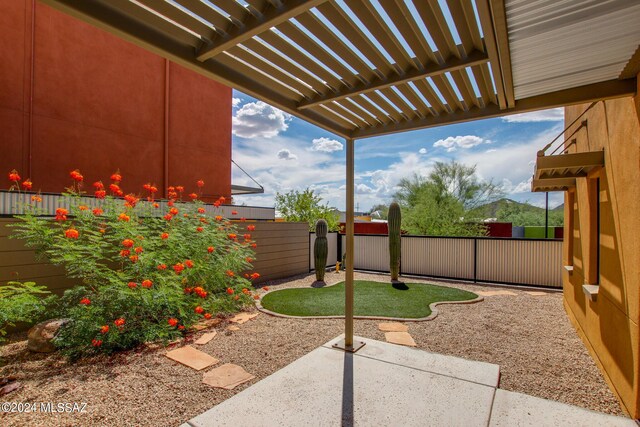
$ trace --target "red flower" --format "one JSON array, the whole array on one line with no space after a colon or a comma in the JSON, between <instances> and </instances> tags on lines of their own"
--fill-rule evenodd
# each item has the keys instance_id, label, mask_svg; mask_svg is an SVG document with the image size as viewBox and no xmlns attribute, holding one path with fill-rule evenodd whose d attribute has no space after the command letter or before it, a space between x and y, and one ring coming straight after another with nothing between
<instances>
[{"instance_id":1,"label":"red flower","mask_svg":"<svg viewBox=\"0 0 640 427\"><path fill-rule=\"evenodd\" d=\"M197 200L198 195L196 193L193 193L189 194L189 196L190 198L195 200L196 198Z\"/></svg>"},{"instance_id":2,"label":"red flower","mask_svg":"<svg viewBox=\"0 0 640 427\"><path fill-rule=\"evenodd\" d=\"M151 184L149 183L147 183L143 185L143 189L147 190L148 192L151 188Z\"/></svg>"},{"instance_id":3,"label":"red flower","mask_svg":"<svg viewBox=\"0 0 640 427\"><path fill-rule=\"evenodd\" d=\"M112 174L110 178L110 179L116 183L119 183L122 179L121 175L117 172L113 174Z\"/></svg>"},{"instance_id":4,"label":"red flower","mask_svg":"<svg viewBox=\"0 0 640 427\"><path fill-rule=\"evenodd\" d=\"M235 210L234 209L231 213L233 214L231 215L236 215L239 213Z\"/></svg>"},{"instance_id":5,"label":"red flower","mask_svg":"<svg viewBox=\"0 0 640 427\"><path fill-rule=\"evenodd\" d=\"M164 217L165 220L169 221L174 217L170 214L166 214Z\"/></svg>"},{"instance_id":6,"label":"red flower","mask_svg":"<svg viewBox=\"0 0 640 427\"><path fill-rule=\"evenodd\" d=\"M149 188L149 192L153 194L158 192L158 188L154 186L152 186Z\"/></svg>"},{"instance_id":7,"label":"red flower","mask_svg":"<svg viewBox=\"0 0 640 427\"><path fill-rule=\"evenodd\" d=\"M70 228L65 231L65 237L68 238L74 239L78 239L79 235L79 233L76 229Z\"/></svg>"},{"instance_id":8,"label":"red flower","mask_svg":"<svg viewBox=\"0 0 640 427\"><path fill-rule=\"evenodd\" d=\"M259 278L260 276L260 274L256 272L254 273L252 273L250 277L251 277L252 280L255 280Z\"/></svg>"},{"instance_id":9,"label":"red flower","mask_svg":"<svg viewBox=\"0 0 640 427\"><path fill-rule=\"evenodd\" d=\"M254 260L250 257L246 257L245 260L249 263L250 263Z\"/></svg>"},{"instance_id":10,"label":"red flower","mask_svg":"<svg viewBox=\"0 0 640 427\"><path fill-rule=\"evenodd\" d=\"M23 188L27 190L31 190L33 185L31 180L29 178L22 183Z\"/></svg>"},{"instance_id":11,"label":"red flower","mask_svg":"<svg viewBox=\"0 0 640 427\"><path fill-rule=\"evenodd\" d=\"M219 199L219 200L221 203L225 203L226 199L224 196L221 196Z\"/></svg>"},{"instance_id":12,"label":"red flower","mask_svg":"<svg viewBox=\"0 0 640 427\"><path fill-rule=\"evenodd\" d=\"M196 294L202 298L204 298L207 296L207 292L201 287L197 286L199 287L195 287L193 290Z\"/></svg>"},{"instance_id":13,"label":"red flower","mask_svg":"<svg viewBox=\"0 0 640 427\"><path fill-rule=\"evenodd\" d=\"M198 180L196 183L196 185L200 188L202 188L204 185L204 181L202 180Z\"/></svg>"},{"instance_id":14,"label":"red flower","mask_svg":"<svg viewBox=\"0 0 640 427\"><path fill-rule=\"evenodd\" d=\"M249 290L247 288L243 288L242 291L242 293L246 295L250 294ZM247 277L248 277L248 275L244 275Z\"/></svg>"},{"instance_id":15,"label":"red flower","mask_svg":"<svg viewBox=\"0 0 640 427\"><path fill-rule=\"evenodd\" d=\"M186 260L185 259L184 264L187 268L193 268L194 266L194 262L191 260Z\"/></svg>"},{"instance_id":16,"label":"red flower","mask_svg":"<svg viewBox=\"0 0 640 427\"><path fill-rule=\"evenodd\" d=\"M100 347L102 344L102 340L94 339L92 339L91 344L92 342L92 346L96 347Z\"/></svg>"},{"instance_id":17,"label":"red flower","mask_svg":"<svg viewBox=\"0 0 640 427\"><path fill-rule=\"evenodd\" d=\"M131 194L127 194L124 198L126 202L125 205L132 208L136 206L136 205L139 200L135 195Z\"/></svg>"},{"instance_id":18,"label":"red flower","mask_svg":"<svg viewBox=\"0 0 640 427\"><path fill-rule=\"evenodd\" d=\"M131 239L125 239L122 241L122 245L126 248L130 248L134 245L134 241Z\"/></svg>"},{"instance_id":19,"label":"red flower","mask_svg":"<svg viewBox=\"0 0 640 427\"><path fill-rule=\"evenodd\" d=\"M35 202L42 202L42 198L41 197L37 195L33 195L31 198L32 201Z\"/></svg>"},{"instance_id":20,"label":"red flower","mask_svg":"<svg viewBox=\"0 0 640 427\"><path fill-rule=\"evenodd\" d=\"M189 295L192 291L193 293L193 289L189 288L184 288L184 293L185 295Z\"/></svg>"},{"instance_id":21,"label":"red flower","mask_svg":"<svg viewBox=\"0 0 640 427\"><path fill-rule=\"evenodd\" d=\"M15 169L11 171L8 176L10 181L17 183L21 180L21 178L17 171Z\"/></svg>"},{"instance_id":22,"label":"red flower","mask_svg":"<svg viewBox=\"0 0 640 427\"><path fill-rule=\"evenodd\" d=\"M230 277L234 277L235 275L233 271L229 270L227 270L225 274Z\"/></svg>"},{"instance_id":23,"label":"red flower","mask_svg":"<svg viewBox=\"0 0 640 427\"><path fill-rule=\"evenodd\" d=\"M247 234L249 233L243 235L243 236L245 240L250 240L251 238L251 234Z\"/></svg>"},{"instance_id":24,"label":"red flower","mask_svg":"<svg viewBox=\"0 0 640 427\"><path fill-rule=\"evenodd\" d=\"M204 230L204 228L202 227L197 227L196 231L199 232L203 232Z\"/></svg>"},{"instance_id":25,"label":"red flower","mask_svg":"<svg viewBox=\"0 0 640 427\"><path fill-rule=\"evenodd\" d=\"M98 181L93 183L93 187L97 189L95 190L100 190L104 189L104 183L103 185L102 181Z\"/></svg>"},{"instance_id":26,"label":"red flower","mask_svg":"<svg viewBox=\"0 0 640 427\"><path fill-rule=\"evenodd\" d=\"M70 175L73 180L77 182L82 182L84 178L83 179L83 175L78 171L80 170L77 169L71 172L70 171Z\"/></svg>"},{"instance_id":27,"label":"red flower","mask_svg":"<svg viewBox=\"0 0 640 427\"><path fill-rule=\"evenodd\" d=\"M185 329L184 325L179 325L177 329L181 331Z\"/></svg>"},{"instance_id":28,"label":"red flower","mask_svg":"<svg viewBox=\"0 0 640 427\"><path fill-rule=\"evenodd\" d=\"M209 246L207 249L208 252L210 253L214 252L215 248L213 246Z\"/></svg>"},{"instance_id":29,"label":"red flower","mask_svg":"<svg viewBox=\"0 0 640 427\"><path fill-rule=\"evenodd\" d=\"M265 286L261 288L265 291L269 291L269 288L266 286Z\"/></svg>"},{"instance_id":30,"label":"red flower","mask_svg":"<svg viewBox=\"0 0 640 427\"><path fill-rule=\"evenodd\" d=\"M159 204L157 203L153 203L153 207L155 208L159 208Z\"/></svg>"},{"instance_id":31,"label":"red flower","mask_svg":"<svg viewBox=\"0 0 640 427\"><path fill-rule=\"evenodd\" d=\"M118 220L121 221L128 222L130 219L130 217L124 213L122 213L118 216Z\"/></svg>"},{"instance_id":32,"label":"red flower","mask_svg":"<svg viewBox=\"0 0 640 427\"><path fill-rule=\"evenodd\" d=\"M114 323L117 327L122 327L125 323L125 319L123 318L119 318L115 320Z\"/></svg>"},{"instance_id":33,"label":"red flower","mask_svg":"<svg viewBox=\"0 0 640 427\"><path fill-rule=\"evenodd\" d=\"M120 256L122 257L126 257L130 256L130 251L126 249L125 250L121 250L120 252Z\"/></svg>"},{"instance_id":34,"label":"red flower","mask_svg":"<svg viewBox=\"0 0 640 427\"><path fill-rule=\"evenodd\" d=\"M58 221L65 221L67 218L68 210L64 208L59 208L55 210L56 216L55 220L56 219Z\"/></svg>"},{"instance_id":35,"label":"red flower","mask_svg":"<svg viewBox=\"0 0 640 427\"><path fill-rule=\"evenodd\" d=\"M251 247L255 249L256 247L257 249L257 245L258 244L255 243L251 244Z\"/></svg>"},{"instance_id":36,"label":"red flower","mask_svg":"<svg viewBox=\"0 0 640 427\"><path fill-rule=\"evenodd\" d=\"M176 188L175 188L177 192L181 193L184 192L184 187L182 186L176 186Z\"/></svg>"},{"instance_id":37,"label":"red flower","mask_svg":"<svg viewBox=\"0 0 640 427\"><path fill-rule=\"evenodd\" d=\"M99 232L103 234L107 231L106 230L101 228L100 230L99 228Z\"/></svg>"},{"instance_id":38,"label":"red flower","mask_svg":"<svg viewBox=\"0 0 640 427\"><path fill-rule=\"evenodd\" d=\"M143 247L139 246L135 248L135 252L138 254L142 253L144 251Z\"/></svg>"},{"instance_id":39,"label":"red flower","mask_svg":"<svg viewBox=\"0 0 640 427\"><path fill-rule=\"evenodd\" d=\"M196 306L194 310L196 314L201 314L205 311L204 310L201 306L197 306L197 308Z\"/></svg>"},{"instance_id":40,"label":"red flower","mask_svg":"<svg viewBox=\"0 0 640 427\"><path fill-rule=\"evenodd\" d=\"M174 206L174 202L173 200L169 200L167 203L167 204L169 207L173 207Z\"/></svg>"},{"instance_id":41,"label":"red flower","mask_svg":"<svg viewBox=\"0 0 640 427\"><path fill-rule=\"evenodd\" d=\"M174 192L175 191L175 187L171 186L170 186L166 189L170 192Z\"/></svg>"},{"instance_id":42,"label":"red flower","mask_svg":"<svg viewBox=\"0 0 640 427\"><path fill-rule=\"evenodd\" d=\"M246 218L242 217L240 219L241 222L245 222L246 220Z\"/></svg>"},{"instance_id":43,"label":"red flower","mask_svg":"<svg viewBox=\"0 0 640 427\"><path fill-rule=\"evenodd\" d=\"M239 300L240 296L238 295L237 294L234 298L234 300Z\"/></svg>"},{"instance_id":44,"label":"red flower","mask_svg":"<svg viewBox=\"0 0 640 427\"><path fill-rule=\"evenodd\" d=\"M132 263L136 263L138 260L139 259L137 255L133 255L129 256L129 258Z\"/></svg>"},{"instance_id":45,"label":"red flower","mask_svg":"<svg viewBox=\"0 0 640 427\"><path fill-rule=\"evenodd\" d=\"M142 281L141 285L143 288L147 288L147 289L151 288L153 284L151 280L145 279L147 280Z\"/></svg>"},{"instance_id":46,"label":"red flower","mask_svg":"<svg viewBox=\"0 0 640 427\"><path fill-rule=\"evenodd\" d=\"M176 274L180 274L184 269L184 265L182 263L178 263L174 265L173 264L173 268L176 273Z\"/></svg>"},{"instance_id":47,"label":"red flower","mask_svg":"<svg viewBox=\"0 0 640 427\"><path fill-rule=\"evenodd\" d=\"M175 318L170 318L169 320L168 318L168 323L171 327L175 327L178 323L178 320Z\"/></svg>"},{"instance_id":48,"label":"red flower","mask_svg":"<svg viewBox=\"0 0 640 427\"><path fill-rule=\"evenodd\" d=\"M260 296L256 294L256 295L253 296L254 300L259 300L260 298Z\"/></svg>"},{"instance_id":49,"label":"red flower","mask_svg":"<svg viewBox=\"0 0 640 427\"><path fill-rule=\"evenodd\" d=\"M206 212L205 208L201 207L200 207L197 209L198 213L204 214Z\"/></svg>"},{"instance_id":50,"label":"red flower","mask_svg":"<svg viewBox=\"0 0 640 427\"><path fill-rule=\"evenodd\" d=\"M202 217L198 219L201 221L200 222L204 224L208 224L208 220L206 218Z\"/></svg>"},{"instance_id":51,"label":"red flower","mask_svg":"<svg viewBox=\"0 0 640 427\"><path fill-rule=\"evenodd\" d=\"M208 320L211 319L211 313L205 313L204 316L204 318Z\"/></svg>"},{"instance_id":52,"label":"red flower","mask_svg":"<svg viewBox=\"0 0 640 427\"><path fill-rule=\"evenodd\" d=\"M159 264L157 267L158 270L166 270L167 266L166 264Z\"/></svg>"},{"instance_id":53,"label":"red flower","mask_svg":"<svg viewBox=\"0 0 640 427\"><path fill-rule=\"evenodd\" d=\"M85 205L79 205L78 208L81 211L87 211L89 208Z\"/></svg>"},{"instance_id":54,"label":"red flower","mask_svg":"<svg viewBox=\"0 0 640 427\"><path fill-rule=\"evenodd\" d=\"M100 208L94 208L93 211L92 211L95 216L98 216L103 214L103 210Z\"/></svg>"},{"instance_id":55,"label":"red flower","mask_svg":"<svg viewBox=\"0 0 640 427\"><path fill-rule=\"evenodd\" d=\"M218 221L222 221L223 219L223 217L219 215L215 217L215 220Z\"/></svg>"},{"instance_id":56,"label":"red flower","mask_svg":"<svg viewBox=\"0 0 640 427\"><path fill-rule=\"evenodd\" d=\"M227 294L231 295L234 294L234 290L230 288L227 288L226 290Z\"/></svg>"},{"instance_id":57,"label":"red flower","mask_svg":"<svg viewBox=\"0 0 640 427\"><path fill-rule=\"evenodd\" d=\"M220 206L221 204L221 202L219 201L215 201L213 204L216 208Z\"/></svg>"},{"instance_id":58,"label":"red flower","mask_svg":"<svg viewBox=\"0 0 640 427\"><path fill-rule=\"evenodd\" d=\"M161 235L161 239L163 240L166 240L169 236L169 234L165 232L166 233L162 233Z\"/></svg>"},{"instance_id":59,"label":"red flower","mask_svg":"<svg viewBox=\"0 0 640 427\"><path fill-rule=\"evenodd\" d=\"M130 282L126 285L131 289L135 289L137 287L137 283L135 282Z\"/></svg>"},{"instance_id":60,"label":"red flower","mask_svg":"<svg viewBox=\"0 0 640 427\"><path fill-rule=\"evenodd\" d=\"M175 216L176 215L180 212L179 211L178 209L174 207L175 208L171 208L169 211L170 214Z\"/></svg>"},{"instance_id":61,"label":"red flower","mask_svg":"<svg viewBox=\"0 0 640 427\"><path fill-rule=\"evenodd\" d=\"M108 333L109 329L109 326L107 325L105 325L101 327L100 330L101 333L104 334Z\"/></svg>"},{"instance_id":62,"label":"red flower","mask_svg":"<svg viewBox=\"0 0 640 427\"><path fill-rule=\"evenodd\" d=\"M106 196L106 191L102 190L96 190L94 194L96 198L100 199L104 199Z\"/></svg>"},{"instance_id":63,"label":"red flower","mask_svg":"<svg viewBox=\"0 0 640 427\"><path fill-rule=\"evenodd\" d=\"M83 305L87 305L87 306L91 304L91 303L90 299L85 297L86 298L81 299L79 303Z\"/></svg>"},{"instance_id":64,"label":"red flower","mask_svg":"<svg viewBox=\"0 0 640 427\"><path fill-rule=\"evenodd\" d=\"M248 225L247 228L248 231L254 231L255 229L255 225Z\"/></svg>"},{"instance_id":65,"label":"red flower","mask_svg":"<svg viewBox=\"0 0 640 427\"><path fill-rule=\"evenodd\" d=\"M229 233L231 234L228 234L228 238L231 239L236 239L237 237L237 235L233 233Z\"/></svg>"}]
</instances>

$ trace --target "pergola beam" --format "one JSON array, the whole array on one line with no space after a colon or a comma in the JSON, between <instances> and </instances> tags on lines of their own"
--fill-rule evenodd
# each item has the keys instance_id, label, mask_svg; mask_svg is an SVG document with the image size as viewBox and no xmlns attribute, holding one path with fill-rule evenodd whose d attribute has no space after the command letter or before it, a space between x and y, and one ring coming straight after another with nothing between
<instances>
[{"instance_id":1,"label":"pergola beam","mask_svg":"<svg viewBox=\"0 0 640 427\"><path fill-rule=\"evenodd\" d=\"M491 15L500 63L500 67L503 80L507 108L513 108L515 104L514 90L512 69L506 15L504 0L491 0Z\"/></svg>"},{"instance_id":2,"label":"pergola beam","mask_svg":"<svg viewBox=\"0 0 640 427\"><path fill-rule=\"evenodd\" d=\"M637 90L636 78L624 80L612 80L558 91L545 94L517 100L514 107L509 109L502 109L494 104L480 108L475 107L468 110L421 119L417 119L359 130L352 132L351 137L358 139L451 124L475 120L528 112L596 101L605 99L622 97L635 95Z\"/></svg>"},{"instance_id":3,"label":"pergola beam","mask_svg":"<svg viewBox=\"0 0 640 427\"><path fill-rule=\"evenodd\" d=\"M396 75L389 78L377 78L367 84L363 83L342 91L324 96L320 96L299 104L298 109L305 109L314 106L377 90L441 74L488 62L489 58L485 53L475 50L465 59L451 57L448 61L443 64L431 63L422 69L414 69L400 75Z\"/></svg>"},{"instance_id":4,"label":"pergola beam","mask_svg":"<svg viewBox=\"0 0 640 427\"><path fill-rule=\"evenodd\" d=\"M193 47L178 40L166 33L153 28L124 13L120 12L118 8L113 6L112 0L40 0L45 4L81 20L104 30L184 67L231 87L270 104L286 112L297 116L341 137L347 137L351 130L312 110L297 111L297 101L293 101L270 86L268 80L260 81L255 80L241 74L232 68L213 59L205 63L197 60L193 53Z\"/></svg>"},{"instance_id":5,"label":"pergola beam","mask_svg":"<svg viewBox=\"0 0 640 427\"><path fill-rule=\"evenodd\" d=\"M496 38L494 32L493 22L489 0L478 0L476 4L480 21L482 26L485 43L490 62L494 82L497 94L498 103L499 107L503 109L507 108L505 88L503 78L503 71L500 62Z\"/></svg>"},{"instance_id":6,"label":"pergola beam","mask_svg":"<svg viewBox=\"0 0 640 427\"><path fill-rule=\"evenodd\" d=\"M279 8L269 5L260 17L249 14L241 27L234 26L228 30L226 36L220 35L213 40L212 44L201 48L197 55L198 61L205 61L257 35L321 4L327 0L288 0L286 5Z\"/></svg>"}]
</instances>

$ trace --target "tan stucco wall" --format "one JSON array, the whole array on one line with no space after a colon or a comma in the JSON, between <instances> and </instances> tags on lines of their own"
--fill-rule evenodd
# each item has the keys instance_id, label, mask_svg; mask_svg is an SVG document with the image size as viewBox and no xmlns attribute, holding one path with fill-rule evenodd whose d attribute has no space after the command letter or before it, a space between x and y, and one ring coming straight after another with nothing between
<instances>
[{"instance_id":1,"label":"tan stucco wall","mask_svg":"<svg viewBox=\"0 0 640 427\"><path fill-rule=\"evenodd\" d=\"M625 409L634 418L640 418L639 360L640 276L640 99L636 98L621 98L598 103L566 133L570 134L585 117L588 121L588 127L576 133L577 143L569 148L569 152L605 150L605 168L593 173L590 178L600 177L600 271L598 275L596 261L597 237L595 192L595 181L578 177L575 192L565 194L565 239L563 255L565 265L574 265L573 273L563 272L564 299L567 312L589 350ZM565 123L569 124L590 105L584 104L565 108ZM600 285L597 300L591 303L581 287L587 282Z\"/></svg>"}]
</instances>

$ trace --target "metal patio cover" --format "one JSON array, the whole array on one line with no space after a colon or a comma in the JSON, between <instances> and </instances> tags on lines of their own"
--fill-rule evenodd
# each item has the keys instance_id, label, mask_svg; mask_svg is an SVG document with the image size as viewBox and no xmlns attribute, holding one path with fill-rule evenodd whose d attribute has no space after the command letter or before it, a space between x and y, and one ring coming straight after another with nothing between
<instances>
[{"instance_id":1,"label":"metal patio cover","mask_svg":"<svg viewBox=\"0 0 640 427\"><path fill-rule=\"evenodd\" d=\"M640 55L637 50L640 39L640 0L222 0L40 0L52 6L303 119L344 138L354 139L627 95L635 94Z\"/></svg>"}]
</instances>

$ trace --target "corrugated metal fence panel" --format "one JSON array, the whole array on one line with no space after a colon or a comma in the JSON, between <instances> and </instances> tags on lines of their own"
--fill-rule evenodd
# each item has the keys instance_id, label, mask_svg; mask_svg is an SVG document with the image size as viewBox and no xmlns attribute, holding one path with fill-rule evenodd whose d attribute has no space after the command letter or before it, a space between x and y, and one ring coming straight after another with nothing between
<instances>
[{"instance_id":1,"label":"corrugated metal fence panel","mask_svg":"<svg viewBox=\"0 0 640 427\"><path fill-rule=\"evenodd\" d=\"M354 268L357 269L377 271L389 271L389 261L388 240L387 236L372 235L368 236L362 235L354 236ZM346 242L344 234L342 237L342 243L343 253L346 249Z\"/></svg>"},{"instance_id":2,"label":"corrugated metal fence panel","mask_svg":"<svg viewBox=\"0 0 640 427\"><path fill-rule=\"evenodd\" d=\"M213 216L220 215L230 219L237 219L244 218L248 220L274 220L275 216L275 209L266 207L252 207L246 206L224 205L217 208L211 204L207 204L205 207L207 213ZM31 199L32 193L20 193L16 192L0 191L0 215L14 215L24 213L24 204L31 204ZM64 208L69 209L69 204L65 203L65 199L58 194L41 194L42 202L38 203L38 207L42 209L46 215L55 215L56 208ZM101 201L93 197L81 197L80 202L92 208L101 205ZM157 216L163 216L168 210L167 201L158 200L160 207L155 211ZM144 205L147 201L141 201L140 206Z\"/></svg>"},{"instance_id":3,"label":"corrugated metal fence panel","mask_svg":"<svg viewBox=\"0 0 640 427\"><path fill-rule=\"evenodd\" d=\"M550 240L544 241L538 240L478 239L477 258L477 281L486 281L528 284L551 287L562 287L562 242Z\"/></svg>"},{"instance_id":4,"label":"corrugated metal fence panel","mask_svg":"<svg viewBox=\"0 0 640 427\"><path fill-rule=\"evenodd\" d=\"M331 232L327 234L328 247L328 251L327 260L326 266L335 266L336 262L338 258L338 250L337 245L339 233L335 232ZM310 270L314 270L314 249L315 239L316 233L311 232L309 235L309 260Z\"/></svg>"},{"instance_id":5,"label":"corrugated metal fence panel","mask_svg":"<svg viewBox=\"0 0 640 427\"><path fill-rule=\"evenodd\" d=\"M426 237L402 237L401 273L473 280L474 270L474 239L461 239Z\"/></svg>"}]
</instances>

